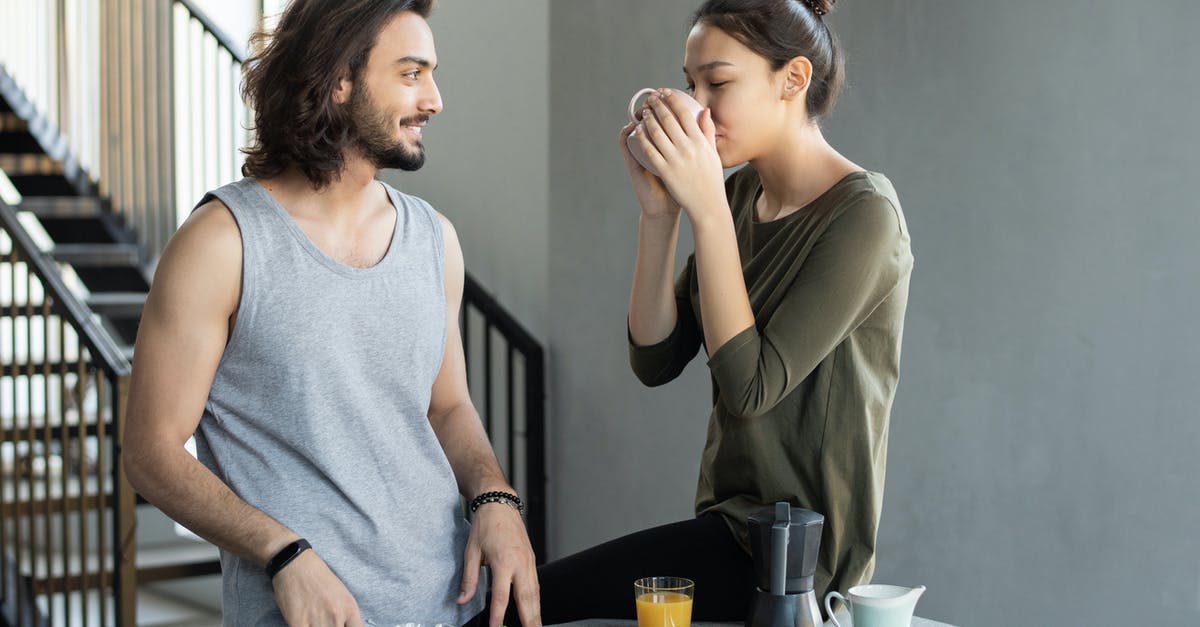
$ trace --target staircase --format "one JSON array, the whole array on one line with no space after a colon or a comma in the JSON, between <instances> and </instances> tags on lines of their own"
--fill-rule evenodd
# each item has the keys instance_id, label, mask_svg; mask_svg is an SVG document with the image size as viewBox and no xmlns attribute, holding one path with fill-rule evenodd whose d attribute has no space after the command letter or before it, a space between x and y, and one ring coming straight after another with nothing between
<instances>
[{"instance_id":1,"label":"staircase","mask_svg":"<svg viewBox=\"0 0 1200 627\"><path fill-rule=\"evenodd\" d=\"M0 167L22 199L19 210L32 216L53 246L49 251L54 261L69 266L86 288L85 304L102 318L102 322L118 341L126 358L131 357L137 326L149 287L151 275L135 232L124 226L122 218L110 210L81 172L71 172L64 162L49 155L31 131L27 120L13 108L12 99L28 107L0 69L0 82L8 82L8 89L0 83L0 148ZM43 131L43 141L52 146L55 141L52 131ZM35 114L27 110L25 114L36 120Z\"/></svg>"},{"instance_id":2,"label":"staircase","mask_svg":"<svg viewBox=\"0 0 1200 627\"><path fill-rule=\"evenodd\" d=\"M177 208L203 190L236 177L245 116L235 91L243 53L187 0L0 0L0 200L0 244L0 625L220 625L217 550L187 534L132 492L120 470L119 444L133 345L155 262L178 220ZM195 157L177 164L177 152Z\"/></svg>"},{"instance_id":3,"label":"staircase","mask_svg":"<svg viewBox=\"0 0 1200 627\"><path fill-rule=\"evenodd\" d=\"M112 487L122 480L108 459L116 459L108 449L120 427L113 421L114 408L103 400L127 382L128 367L151 272L136 233L100 197L96 188L70 159L56 158L49 153L61 140L0 67L0 171L20 197L19 205L2 207L7 219L0 246L4 256L0 323L13 347L5 346L4 407L0 419L3 471L0 476L0 534L3 538L3 621L13 625L135 624L144 625L220 625L219 607L205 607L155 589L155 583L220 574L216 547L180 534L160 512L128 492L123 500ZM103 364L103 350L71 350L63 335L85 345L88 329L68 324L72 312L55 313L57 303L75 298L85 321L98 325L93 342L108 341L113 364ZM133 562L124 575L132 604L119 618L119 602L111 597L122 553ZM51 284L56 272L62 282L60 295ZM18 228L33 236L22 244ZM16 346L18 336L23 336L26 347Z\"/></svg>"}]
</instances>

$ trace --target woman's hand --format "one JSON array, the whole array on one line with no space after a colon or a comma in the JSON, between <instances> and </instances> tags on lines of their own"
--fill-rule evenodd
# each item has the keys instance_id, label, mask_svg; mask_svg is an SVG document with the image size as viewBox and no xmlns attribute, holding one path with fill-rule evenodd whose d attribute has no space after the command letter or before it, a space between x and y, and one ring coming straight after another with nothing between
<instances>
[{"instance_id":1,"label":"woman's hand","mask_svg":"<svg viewBox=\"0 0 1200 627\"><path fill-rule=\"evenodd\" d=\"M704 109L697 122L683 102L669 89L648 98L637 127L638 133L634 141L639 141L653 167L659 171L662 184L670 195L687 214L693 223L707 221L711 218L728 220L729 210L725 196L723 171L720 158L715 145L715 129L709 108ZM643 169L646 176L654 177Z\"/></svg>"},{"instance_id":2,"label":"woman's hand","mask_svg":"<svg viewBox=\"0 0 1200 627\"><path fill-rule=\"evenodd\" d=\"M644 217L652 219L667 218L673 220L678 217L680 210L679 206L667 191L661 180L639 164L629 151L627 142L629 136L638 125L638 122L631 122L620 129L619 138L620 148Z\"/></svg>"}]
</instances>

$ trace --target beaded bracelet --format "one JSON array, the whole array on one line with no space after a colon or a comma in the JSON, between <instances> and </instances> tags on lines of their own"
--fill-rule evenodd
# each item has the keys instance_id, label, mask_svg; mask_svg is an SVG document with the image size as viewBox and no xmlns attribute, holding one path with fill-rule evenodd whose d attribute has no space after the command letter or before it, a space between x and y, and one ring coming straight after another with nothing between
<instances>
[{"instance_id":1,"label":"beaded bracelet","mask_svg":"<svg viewBox=\"0 0 1200 627\"><path fill-rule=\"evenodd\" d=\"M517 510L519 514L524 515L524 505L520 498L515 494L499 491L484 492L472 499L469 506L471 513L475 513L478 508L483 505L489 503L503 503Z\"/></svg>"}]
</instances>

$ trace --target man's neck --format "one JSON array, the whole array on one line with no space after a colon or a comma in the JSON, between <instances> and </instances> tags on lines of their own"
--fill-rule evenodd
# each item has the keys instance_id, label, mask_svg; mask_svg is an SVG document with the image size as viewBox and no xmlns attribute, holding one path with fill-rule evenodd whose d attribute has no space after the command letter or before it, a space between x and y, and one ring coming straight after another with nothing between
<instances>
[{"instance_id":1,"label":"man's neck","mask_svg":"<svg viewBox=\"0 0 1200 627\"><path fill-rule=\"evenodd\" d=\"M378 169L358 155L348 155L341 175L324 188L317 190L299 170L291 168L273 178L260 181L267 190L294 216L338 222L345 220L354 220L363 209L371 206L373 197L379 193L375 179Z\"/></svg>"}]
</instances>

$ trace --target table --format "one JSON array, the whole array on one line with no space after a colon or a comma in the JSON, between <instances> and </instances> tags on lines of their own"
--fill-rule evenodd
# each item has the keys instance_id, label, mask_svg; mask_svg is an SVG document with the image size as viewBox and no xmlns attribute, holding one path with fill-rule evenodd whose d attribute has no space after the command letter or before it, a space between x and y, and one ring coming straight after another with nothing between
<instances>
[{"instance_id":1,"label":"table","mask_svg":"<svg viewBox=\"0 0 1200 627\"><path fill-rule=\"evenodd\" d=\"M636 627L636 620L596 619L590 619L562 624L558 627ZM949 624L914 616L910 627L955 627ZM694 622L691 627L744 627L743 623L728 623ZM854 627L850 618L840 607L836 614L842 627ZM833 621L827 621L825 627L834 627Z\"/></svg>"}]
</instances>

